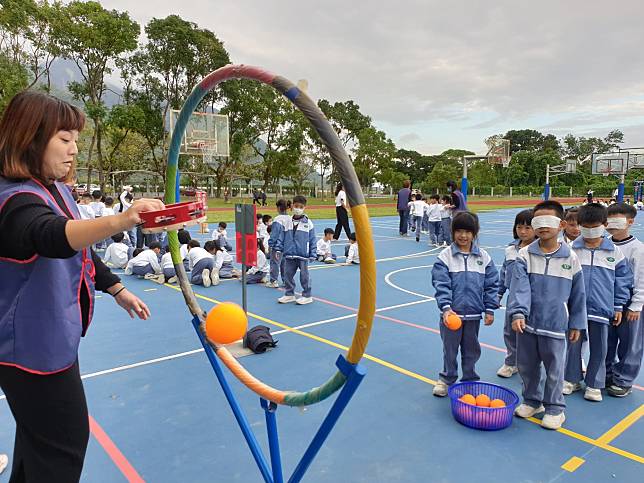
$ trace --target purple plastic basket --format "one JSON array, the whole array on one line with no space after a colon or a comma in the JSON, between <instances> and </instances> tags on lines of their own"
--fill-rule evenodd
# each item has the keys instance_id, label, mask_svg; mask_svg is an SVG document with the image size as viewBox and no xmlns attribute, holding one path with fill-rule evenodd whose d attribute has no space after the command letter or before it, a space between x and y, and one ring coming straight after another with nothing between
<instances>
[{"instance_id":1,"label":"purple plastic basket","mask_svg":"<svg viewBox=\"0 0 644 483\"><path fill-rule=\"evenodd\" d=\"M449 387L448 394L451 401L452 414L459 423L472 428L482 430L498 430L503 429L511 425L515 408L519 402L519 397L514 391L495 384L477 381L455 383ZM466 394L470 394L475 397L482 393L487 395L492 399L502 399L507 407L497 408L478 407L461 402L459 398Z\"/></svg>"}]
</instances>

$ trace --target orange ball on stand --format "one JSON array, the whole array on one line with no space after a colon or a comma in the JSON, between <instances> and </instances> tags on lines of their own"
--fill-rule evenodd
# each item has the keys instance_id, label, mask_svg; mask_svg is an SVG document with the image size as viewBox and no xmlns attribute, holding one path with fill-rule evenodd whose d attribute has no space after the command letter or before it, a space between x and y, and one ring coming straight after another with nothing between
<instances>
[{"instance_id":1,"label":"orange ball on stand","mask_svg":"<svg viewBox=\"0 0 644 483\"><path fill-rule=\"evenodd\" d=\"M230 302L225 302L215 306L207 315L205 326L207 338L211 341L218 344L228 344L234 342L243 338L247 330L248 322L247 316L243 309L237 304Z\"/></svg>"}]
</instances>

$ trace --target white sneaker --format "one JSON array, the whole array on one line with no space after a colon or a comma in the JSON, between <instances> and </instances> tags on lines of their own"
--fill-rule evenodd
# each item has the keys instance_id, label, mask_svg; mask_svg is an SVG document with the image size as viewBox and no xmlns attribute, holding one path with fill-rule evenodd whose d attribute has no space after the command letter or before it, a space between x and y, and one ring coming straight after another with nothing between
<instances>
[{"instance_id":1,"label":"white sneaker","mask_svg":"<svg viewBox=\"0 0 644 483\"><path fill-rule=\"evenodd\" d=\"M283 304L295 302L296 301L296 297L292 295L285 295L277 299L278 302Z\"/></svg>"},{"instance_id":2,"label":"white sneaker","mask_svg":"<svg viewBox=\"0 0 644 483\"><path fill-rule=\"evenodd\" d=\"M2 473L7 466L9 460L7 455L5 454L0 454L0 474Z\"/></svg>"},{"instance_id":3,"label":"white sneaker","mask_svg":"<svg viewBox=\"0 0 644 483\"><path fill-rule=\"evenodd\" d=\"M219 273L216 269L212 269L210 277L212 285L215 286L219 285L220 281Z\"/></svg>"},{"instance_id":4,"label":"white sneaker","mask_svg":"<svg viewBox=\"0 0 644 483\"><path fill-rule=\"evenodd\" d=\"M541 426L546 429L553 430L560 429L562 425L565 421L565 414L562 412L556 415L545 414L542 420Z\"/></svg>"},{"instance_id":5,"label":"white sneaker","mask_svg":"<svg viewBox=\"0 0 644 483\"><path fill-rule=\"evenodd\" d=\"M514 414L519 417L523 418L527 418L532 417L537 414L545 411L545 407L542 405L536 408L524 403L522 403L515 409Z\"/></svg>"},{"instance_id":6,"label":"white sneaker","mask_svg":"<svg viewBox=\"0 0 644 483\"><path fill-rule=\"evenodd\" d=\"M497 376L505 378L509 378L513 375L518 372L518 368L515 366L509 366L505 364L504 364L498 369L497 374Z\"/></svg>"},{"instance_id":7,"label":"white sneaker","mask_svg":"<svg viewBox=\"0 0 644 483\"><path fill-rule=\"evenodd\" d=\"M155 280L156 278L156 274L152 273L146 273L143 278L146 280Z\"/></svg>"},{"instance_id":8,"label":"white sneaker","mask_svg":"<svg viewBox=\"0 0 644 483\"><path fill-rule=\"evenodd\" d=\"M591 387L587 387L584 394L584 399L591 401L600 402L602 401L602 394L600 389L593 388Z\"/></svg>"},{"instance_id":9,"label":"white sneaker","mask_svg":"<svg viewBox=\"0 0 644 483\"><path fill-rule=\"evenodd\" d=\"M202 276L203 286L206 287L210 287L212 283L211 282L210 270L205 268L202 272Z\"/></svg>"},{"instance_id":10,"label":"white sneaker","mask_svg":"<svg viewBox=\"0 0 644 483\"><path fill-rule=\"evenodd\" d=\"M276 281L270 282L272 281L269 281L265 283L265 286L269 288L279 288L279 283Z\"/></svg>"},{"instance_id":11,"label":"white sneaker","mask_svg":"<svg viewBox=\"0 0 644 483\"><path fill-rule=\"evenodd\" d=\"M171 284L177 283L178 279L177 276L173 276L168 279L168 283Z\"/></svg>"},{"instance_id":12,"label":"white sneaker","mask_svg":"<svg viewBox=\"0 0 644 483\"><path fill-rule=\"evenodd\" d=\"M158 274L153 280L157 283L162 285L165 284L165 276L162 274Z\"/></svg>"},{"instance_id":13,"label":"white sneaker","mask_svg":"<svg viewBox=\"0 0 644 483\"><path fill-rule=\"evenodd\" d=\"M433 395L439 397L443 397L447 396L448 392L448 387L449 387L446 382L445 382L440 379L439 378L435 385L432 392Z\"/></svg>"},{"instance_id":14,"label":"white sneaker","mask_svg":"<svg viewBox=\"0 0 644 483\"><path fill-rule=\"evenodd\" d=\"M581 390L581 384L579 383L573 383L566 381L564 381L563 386L563 391L562 391L564 395L569 395L573 393L574 392Z\"/></svg>"},{"instance_id":15,"label":"white sneaker","mask_svg":"<svg viewBox=\"0 0 644 483\"><path fill-rule=\"evenodd\" d=\"M313 301L312 297L300 297L296 299L296 304L300 305L304 305L312 303Z\"/></svg>"}]
</instances>

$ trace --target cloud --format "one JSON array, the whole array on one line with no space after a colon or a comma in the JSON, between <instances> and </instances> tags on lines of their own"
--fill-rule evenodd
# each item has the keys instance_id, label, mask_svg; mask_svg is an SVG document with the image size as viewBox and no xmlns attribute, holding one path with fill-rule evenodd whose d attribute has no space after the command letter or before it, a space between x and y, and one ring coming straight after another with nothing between
<instances>
[{"instance_id":1,"label":"cloud","mask_svg":"<svg viewBox=\"0 0 644 483\"><path fill-rule=\"evenodd\" d=\"M498 132L500 126L515 125L540 116L567 117L570 127L610 122L627 126L638 111L631 103L644 92L644 56L641 20L644 16L644 1L623 0L616 9L603 2L545 0L540 2L518 2L509 0L448 2L432 0L409 0L403 3L382 0L306 2L283 0L278 3L247 0L223 1L195 0L191 2L103 0L105 7L126 10L144 24L152 11L157 18L174 12L215 32L228 49L234 62L260 65L293 79L308 78L310 94L332 100L353 99L376 121L408 128L425 123L445 123L464 130L463 137L479 136L474 131Z\"/></svg>"}]
</instances>

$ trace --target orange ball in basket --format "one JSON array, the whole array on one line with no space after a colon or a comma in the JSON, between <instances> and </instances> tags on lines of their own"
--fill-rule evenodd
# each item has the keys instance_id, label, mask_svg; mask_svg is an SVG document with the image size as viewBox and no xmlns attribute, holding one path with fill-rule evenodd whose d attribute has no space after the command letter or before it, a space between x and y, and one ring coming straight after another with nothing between
<instances>
[{"instance_id":1,"label":"orange ball in basket","mask_svg":"<svg viewBox=\"0 0 644 483\"><path fill-rule=\"evenodd\" d=\"M465 394L459 398L460 401L466 404L472 405L476 405L476 400L474 396L470 394Z\"/></svg>"},{"instance_id":2,"label":"orange ball in basket","mask_svg":"<svg viewBox=\"0 0 644 483\"><path fill-rule=\"evenodd\" d=\"M461 328L462 324L462 321L460 317L456 314L448 314L448 315L446 319L446 326L451 330L455 331Z\"/></svg>"},{"instance_id":3,"label":"orange ball in basket","mask_svg":"<svg viewBox=\"0 0 644 483\"><path fill-rule=\"evenodd\" d=\"M485 394L479 394L476 398L476 405L480 407L490 407L490 398Z\"/></svg>"},{"instance_id":4,"label":"orange ball in basket","mask_svg":"<svg viewBox=\"0 0 644 483\"><path fill-rule=\"evenodd\" d=\"M229 302L224 302L214 307L208 314L206 320L206 336L213 342L220 344L228 344L243 338L247 330L248 322L247 316L243 309L237 304Z\"/></svg>"},{"instance_id":5,"label":"orange ball in basket","mask_svg":"<svg viewBox=\"0 0 644 483\"><path fill-rule=\"evenodd\" d=\"M490 401L490 403L489 407L492 408L501 408L506 407L506 405L504 401L500 399L494 399Z\"/></svg>"}]
</instances>

